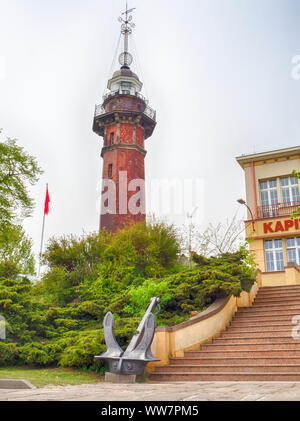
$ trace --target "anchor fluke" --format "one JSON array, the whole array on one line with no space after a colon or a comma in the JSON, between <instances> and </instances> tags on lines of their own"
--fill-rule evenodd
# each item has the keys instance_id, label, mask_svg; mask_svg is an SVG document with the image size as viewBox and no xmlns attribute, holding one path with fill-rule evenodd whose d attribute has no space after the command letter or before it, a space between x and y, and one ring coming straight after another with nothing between
<instances>
[{"instance_id":1,"label":"anchor fluke","mask_svg":"<svg viewBox=\"0 0 300 421\"><path fill-rule=\"evenodd\" d=\"M100 355L95 357L95 358L116 357L120 357L124 352L119 345L115 337L113 329L115 322L112 312L108 312L103 321L104 335L107 351Z\"/></svg>"}]
</instances>

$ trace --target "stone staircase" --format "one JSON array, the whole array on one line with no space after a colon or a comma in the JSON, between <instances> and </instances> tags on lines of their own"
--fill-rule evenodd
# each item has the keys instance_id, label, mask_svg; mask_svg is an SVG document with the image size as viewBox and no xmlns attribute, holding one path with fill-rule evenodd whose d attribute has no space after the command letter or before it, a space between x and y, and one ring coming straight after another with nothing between
<instances>
[{"instance_id":1,"label":"stone staircase","mask_svg":"<svg viewBox=\"0 0 300 421\"><path fill-rule=\"evenodd\" d=\"M294 286L266 287L260 288L252 307L239 308L229 327L217 338L210 344L201 345L200 351L186 351L183 358L172 358L169 366L156 366L155 371L149 378L153 381L162 381L166 382L173 381L300 381L300 339L292 338L292 317L300 314L300 285Z\"/></svg>"}]
</instances>

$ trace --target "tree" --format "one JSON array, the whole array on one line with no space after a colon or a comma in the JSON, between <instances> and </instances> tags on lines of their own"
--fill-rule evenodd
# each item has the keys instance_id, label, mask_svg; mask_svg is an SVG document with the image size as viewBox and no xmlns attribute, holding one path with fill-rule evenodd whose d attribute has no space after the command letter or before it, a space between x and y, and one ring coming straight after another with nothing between
<instances>
[{"instance_id":1,"label":"tree","mask_svg":"<svg viewBox=\"0 0 300 421\"><path fill-rule=\"evenodd\" d=\"M155 277L161 277L176 270L177 263L180 247L174 227L160 222L148 224L141 222L126 226L115 234L111 234L104 230L99 232L81 236L68 235L57 238L51 238L43 255L43 263L47 265L49 270L44 276L40 285L41 289L45 288L52 292L49 298L61 303L68 303L80 297L80 293L85 298L98 296L102 303L110 300L110 295L122 290L129 285L133 283L137 284L145 279Z\"/></svg>"},{"instance_id":2,"label":"tree","mask_svg":"<svg viewBox=\"0 0 300 421\"><path fill-rule=\"evenodd\" d=\"M298 207L296 207L298 208L294 210L291 216L292 220L293 219L299 215L300 213L300 206ZM298 172L295 170L294 171L293 169L292 176L298 178L296 179L300 179L300 172Z\"/></svg>"},{"instance_id":3,"label":"tree","mask_svg":"<svg viewBox=\"0 0 300 421\"><path fill-rule=\"evenodd\" d=\"M237 218L237 214L235 214L231 220L227 219L225 222L214 225L210 223L202 233L195 224L190 224L188 227L184 225L181 233L183 249L186 253L189 249L189 242L191 242L191 250L206 257L219 255L223 253L233 253L239 250L239 249L244 243L243 239L241 234L244 232L244 225L242 221Z\"/></svg>"},{"instance_id":4,"label":"tree","mask_svg":"<svg viewBox=\"0 0 300 421\"><path fill-rule=\"evenodd\" d=\"M32 240L26 236L22 226L7 223L2 225L0 232L0 265L8 262L13 265L17 269L18 273L34 275L35 270L34 257L32 251Z\"/></svg>"},{"instance_id":5,"label":"tree","mask_svg":"<svg viewBox=\"0 0 300 421\"><path fill-rule=\"evenodd\" d=\"M13 223L17 217L21 218L30 216L33 209L34 203L28 192L28 184L33 185L38 181L38 177L42 172L37 163L36 159L30 155L21 147L17 145L16 140L8 138L5 142L0 142L0 225L4 223Z\"/></svg>"}]
</instances>

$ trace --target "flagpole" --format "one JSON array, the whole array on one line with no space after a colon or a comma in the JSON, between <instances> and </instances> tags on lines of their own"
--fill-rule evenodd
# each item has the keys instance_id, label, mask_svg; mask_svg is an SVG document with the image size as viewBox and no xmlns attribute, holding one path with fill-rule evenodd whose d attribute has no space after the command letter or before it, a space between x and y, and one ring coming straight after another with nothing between
<instances>
[{"instance_id":1,"label":"flagpole","mask_svg":"<svg viewBox=\"0 0 300 421\"><path fill-rule=\"evenodd\" d=\"M38 274L38 278L40 277L41 261L42 252L43 246L44 235L45 221L45 210L44 208L43 215L43 221L42 228L41 241L39 257L39 265ZM46 193L48 189L48 182L46 185Z\"/></svg>"}]
</instances>

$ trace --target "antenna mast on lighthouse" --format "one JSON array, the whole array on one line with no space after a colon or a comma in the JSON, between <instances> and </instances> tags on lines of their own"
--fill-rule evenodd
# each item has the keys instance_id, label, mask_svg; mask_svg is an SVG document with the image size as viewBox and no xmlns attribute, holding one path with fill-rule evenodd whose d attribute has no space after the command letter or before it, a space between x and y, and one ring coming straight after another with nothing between
<instances>
[{"instance_id":1,"label":"antenna mast on lighthouse","mask_svg":"<svg viewBox=\"0 0 300 421\"><path fill-rule=\"evenodd\" d=\"M135 25L132 21L132 15L129 14L134 11L136 8L132 8L128 10L128 4L126 1L126 11L121 14L126 16L124 20L120 15L119 19L118 19L121 24L122 22L121 29L121 33L124 37L124 51L120 54L119 59L119 63L121 64L122 68L129 68L129 67L132 63L133 59L132 55L129 52L129 36L132 32L132 28L136 27L135 26Z\"/></svg>"}]
</instances>

